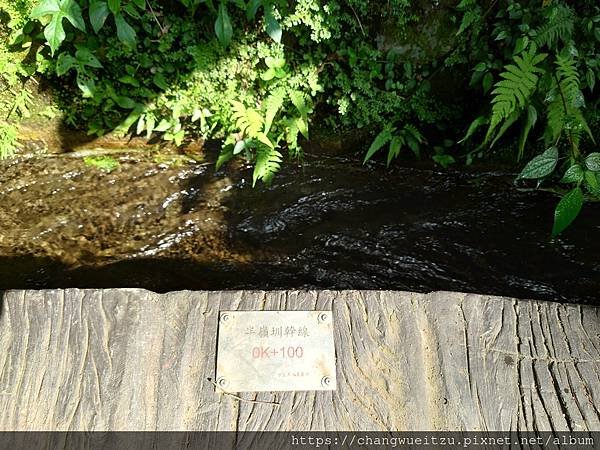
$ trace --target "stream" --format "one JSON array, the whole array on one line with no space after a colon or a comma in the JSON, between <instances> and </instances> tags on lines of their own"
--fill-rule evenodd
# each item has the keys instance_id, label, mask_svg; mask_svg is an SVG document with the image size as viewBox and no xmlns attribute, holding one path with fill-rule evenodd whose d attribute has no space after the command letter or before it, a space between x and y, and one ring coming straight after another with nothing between
<instances>
[{"instance_id":1,"label":"stream","mask_svg":"<svg viewBox=\"0 0 600 450\"><path fill-rule=\"evenodd\" d=\"M520 191L514 187L514 174L502 171L456 171L427 168L362 166L359 160L346 157L308 157L303 165L286 165L270 187L251 188L251 169L243 166L216 173L211 163L158 162L151 156L122 155L119 168L110 174L84 165L81 159L64 157L46 158L36 157L0 162L0 289L79 287L139 287L161 292L176 290L269 289L362 289L428 291L447 290L566 302L600 303L600 204L587 205L573 227L553 241L549 237L556 197L546 192Z\"/></svg>"}]
</instances>

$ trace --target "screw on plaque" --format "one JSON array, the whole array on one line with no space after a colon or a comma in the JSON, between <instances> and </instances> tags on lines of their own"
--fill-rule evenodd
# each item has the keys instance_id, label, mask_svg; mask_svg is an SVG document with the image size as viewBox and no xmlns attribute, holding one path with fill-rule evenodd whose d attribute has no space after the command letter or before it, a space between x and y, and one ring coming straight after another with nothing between
<instances>
[{"instance_id":1,"label":"screw on plaque","mask_svg":"<svg viewBox=\"0 0 600 450\"><path fill-rule=\"evenodd\" d=\"M324 387L326 387L330 386L332 381L330 377L326 376L322 378L321 383Z\"/></svg>"},{"instance_id":2,"label":"screw on plaque","mask_svg":"<svg viewBox=\"0 0 600 450\"><path fill-rule=\"evenodd\" d=\"M227 313L223 313L220 318L221 322L225 322L229 320L230 319L230 315Z\"/></svg>"},{"instance_id":3,"label":"screw on plaque","mask_svg":"<svg viewBox=\"0 0 600 450\"><path fill-rule=\"evenodd\" d=\"M220 388L224 388L228 385L228 381L226 378L222 377L217 380L217 384Z\"/></svg>"},{"instance_id":4,"label":"screw on plaque","mask_svg":"<svg viewBox=\"0 0 600 450\"><path fill-rule=\"evenodd\" d=\"M321 312L318 317L318 321L321 323L326 322L328 319L328 314L324 312Z\"/></svg>"}]
</instances>

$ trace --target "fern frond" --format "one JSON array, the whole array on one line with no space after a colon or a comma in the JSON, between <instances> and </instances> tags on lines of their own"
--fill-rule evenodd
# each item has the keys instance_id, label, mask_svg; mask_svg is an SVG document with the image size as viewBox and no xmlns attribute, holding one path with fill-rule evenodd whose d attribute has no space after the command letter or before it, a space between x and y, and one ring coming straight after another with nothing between
<instances>
[{"instance_id":1,"label":"fern frond","mask_svg":"<svg viewBox=\"0 0 600 450\"><path fill-rule=\"evenodd\" d=\"M535 42L539 47L546 46L551 49L559 40L566 42L570 40L573 34L574 26L574 15L572 9L563 4L556 4L549 7L545 15L546 19L545 23L536 30Z\"/></svg>"},{"instance_id":2,"label":"fern frond","mask_svg":"<svg viewBox=\"0 0 600 450\"><path fill-rule=\"evenodd\" d=\"M290 156L294 158L298 158L302 156L302 150L298 142L300 131L299 122L298 118L285 119L285 138L287 143Z\"/></svg>"},{"instance_id":3,"label":"fern frond","mask_svg":"<svg viewBox=\"0 0 600 450\"><path fill-rule=\"evenodd\" d=\"M546 137L557 143L562 133L566 132L572 145L577 149L585 131L593 141L594 137L581 111L585 104L584 98L580 88L580 80L576 61L571 55L563 53L557 55L555 78L553 86L548 97L547 126Z\"/></svg>"},{"instance_id":4,"label":"fern frond","mask_svg":"<svg viewBox=\"0 0 600 450\"><path fill-rule=\"evenodd\" d=\"M584 106L583 94L580 89L580 80L577 67L577 63L573 57L560 54L557 56L556 63L557 69L556 73L560 81L560 87L568 107L580 108Z\"/></svg>"},{"instance_id":5,"label":"fern frond","mask_svg":"<svg viewBox=\"0 0 600 450\"><path fill-rule=\"evenodd\" d=\"M253 186L256 186L257 181L261 180L266 183L270 182L275 173L279 170L283 159L282 154L276 149L264 146L260 146L257 150L257 155L253 175Z\"/></svg>"},{"instance_id":6,"label":"fern frond","mask_svg":"<svg viewBox=\"0 0 600 450\"><path fill-rule=\"evenodd\" d=\"M417 158L420 158L420 146L425 142L425 138L422 134L414 125L410 124L406 124L402 129L400 134L405 142L413 152Z\"/></svg>"},{"instance_id":7,"label":"fern frond","mask_svg":"<svg viewBox=\"0 0 600 450\"><path fill-rule=\"evenodd\" d=\"M310 103L310 99L307 99L306 95L299 91L294 91L290 93L290 98L300 115L297 122L299 129L300 133L307 139L309 139L309 116L312 111L312 107Z\"/></svg>"},{"instance_id":8,"label":"fern frond","mask_svg":"<svg viewBox=\"0 0 600 450\"><path fill-rule=\"evenodd\" d=\"M413 125L411 124L407 124L404 126L404 130L414 138L417 142L422 143L426 140L425 139L421 132Z\"/></svg>"},{"instance_id":9,"label":"fern frond","mask_svg":"<svg viewBox=\"0 0 600 450\"><path fill-rule=\"evenodd\" d=\"M476 24L480 24L482 14L481 7L478 6L466 11L463 17L458 31L456 34L459 35Z\"/></svg>"},{"instance_id":10,"label":"fern frond","mask_svg":"<svg viewBox=\"0 0 600 450\"><path fill-rule=\"evenodd\" d=\"M299 91L292 91L290 94L290 99L302 117L307 117L310 112L310 108L307 102L306 96L303 92Z\"/></svg>"},{"instance_id":11,"label":"fern frond","mask_svg":"<svg viewBox=\"0 0 600 450\"><path fill-rule=\"evenodd\" d=\"M583 129L580 127L576 127L569 130L569 135L572 142L574 146L578 149L581 142L583 135Z\"/></svg>"},{"instance_id":12,"label":"fern frond","mask_svg":"<svg viewBox=\"0 0 600 450\"><path fill-rule=\"evenodd\" d=\"M575 126L571 128L574 133L580 132L582 135L584 130L595 145L596 143L594 136L583 114L580 110L575 110L572 115Z\"/></svg>"},{"instance_id":13,"label":"fern frond","mask_svg":"<svg viewBox=\"0 0 600 450\"><path fill-rule=\"evenodd\" d=\"M509 119L513 119L515 115L526 107L537 87L539 75L545 73L544 69L537 66L546 58L547 54L538 54L536 45L532 45L529 50L520 55L514 57L514 64L508 64L500 75L503 79L495 84L495 88L492 94L494 97L492 101L492 115L487 135L485 140L486 144L492 137L494 132L499 125Z\"/></svg>"},{"instance_id":14,"label":"fern frond","mask_svg":"<svg viewBox=\"0 0 600 450\"><path fill-rule=\"evenodd\" d=\"M274 119L277 114L282 107L286 96L286 93L284 89L278 89L273 92L267 98L264 102L265 115L264 130L265 134L268 134L272 125Z\"/></svg>"},{"instance_id":15,"label":"fern frond","mask_svg":"<svg viewBox=\"0 0 600 450\"><path fill-rule=\"evenodd\" d=\"M262 115L259 112L252 108L247 108L243 103L236 101L231 101L234 110L233 117L237 126L243 134L253 138L257 137L263 130L264 122Z\"/></svg>"},{"instance_id":16,"label":"fern frond","mask_svg":"<svg viewBox=\"0 0 600 450\"><path fill-rule=\"evenodd\" d=\"M547 107L547 126L545 134L547 141L557 142L561 135L566 121L566 113L563 101L559 92L559 88L556 83L547 99L548 102Z\"/></svg>"},{"instance_id":17,"label":"fern frond","mask_svg":"<svg viewBox=\"0 0 600 450\"><path fill-rule=\"evenodd\" d=\"M17 128L13 125L5 124L0 121L0 160L8 158L14 155L17 150L18 146L18 133Z\"/></svg>"}]
</instances>

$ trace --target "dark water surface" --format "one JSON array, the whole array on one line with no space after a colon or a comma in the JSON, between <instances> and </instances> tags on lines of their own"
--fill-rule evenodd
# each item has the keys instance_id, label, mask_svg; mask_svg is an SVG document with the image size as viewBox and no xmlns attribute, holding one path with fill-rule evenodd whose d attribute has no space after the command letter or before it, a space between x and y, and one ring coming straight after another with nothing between
<instances>
[{"instance_id":1,"label":"dark water surface","mask_svg":"<svg viewBox=\"0 0 600 450\"><path fill-rule=\"evenodd\" d=\"M588 205L574 227L553 242L548 238L556 197L544 192L520 192L513 186L513 174L497 172L452 172L406 168L390 170L360 167L360 163L333 157L306 162L303 167L289 167L279 174L270 188L251 189L248 169L215 175L213 165L158 165L150 157L146 159L122 158L120 169L110 174L100 173L71 158L33 159L0 165L0 289L74 287L141 287L160 292L185 289L293 289L316 288L342 289L449 290L549 300L600 304L600 204Z\"/></svg>"}]
</instances>

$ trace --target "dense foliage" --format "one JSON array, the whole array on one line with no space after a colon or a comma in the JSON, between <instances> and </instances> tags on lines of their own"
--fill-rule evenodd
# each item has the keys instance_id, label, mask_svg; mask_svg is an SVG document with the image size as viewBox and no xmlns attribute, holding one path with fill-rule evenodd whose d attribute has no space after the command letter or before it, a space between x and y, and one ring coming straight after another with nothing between
<instances>
[{"instance_id":1,"label":"dense foliage","mask_svg":"<svg viewBox=\"0 0 600 450\"><path fill-rule=\"evenodd\" d=\"M0 83L5 94L0 99L9 115L0 124L0 156L8 156L16 147L15 126L7 120L28 116L31 97L24 81L41 77L51 83L66 124L99 135L112 131L156 137L179 144L189 138L222 139L223 147L217 166L239 155L254 163L254 182L269 181L283 163L285 151L294 160L302 157L302 143L317 125L330 134L362 129L376 137L365 155L365 163L387 148L387 165L402 154L431 158L441 166L490 157L505 148L516 160L530 159L519 179L550 183L567 192L557 208L554 235L562 231L577 216L586 196L598 197L600 166L593 132L600 121L597 111L598 43L600 39L600 10L594 1L554 1L472 0L432 2L345 0L0 0Z\"/></svg>"},{"instance_id":2,"label":"dense foliage","mask_svg":"<svg viewBox=\"0 0 600 450\"><path fill-rule=\"evenodd\" d=\"M504 10L499 11L489 30L475 19L483 12L475 0L463 0L460 6L466 10L461 28L480 27L472 34L482 43L486 35L505 44L500 46L489 43L476 47L486 50L477 66L472 80L473 84L481 83L484 92L491 91L491 112L476 118L469 130L468 137L481 125L486 124L487 130L482 145L493 147L511 127L520 126L517 159L523 158L532 133L538 131L543 151L529 162L520 174L519 179L557 182L569 189L556 208L553 235L557 235L570 225L582 208L585 194L600 198L600 157L593 132L585 116L588 111L595 124L598 120L597 106L599 97L594 92L600 64L600 56L597 52L600 39L600 7L578 2L576 7L565 2L544 2L543 6L520 2L508 1Z\"/></svg>"}]
</instances>

